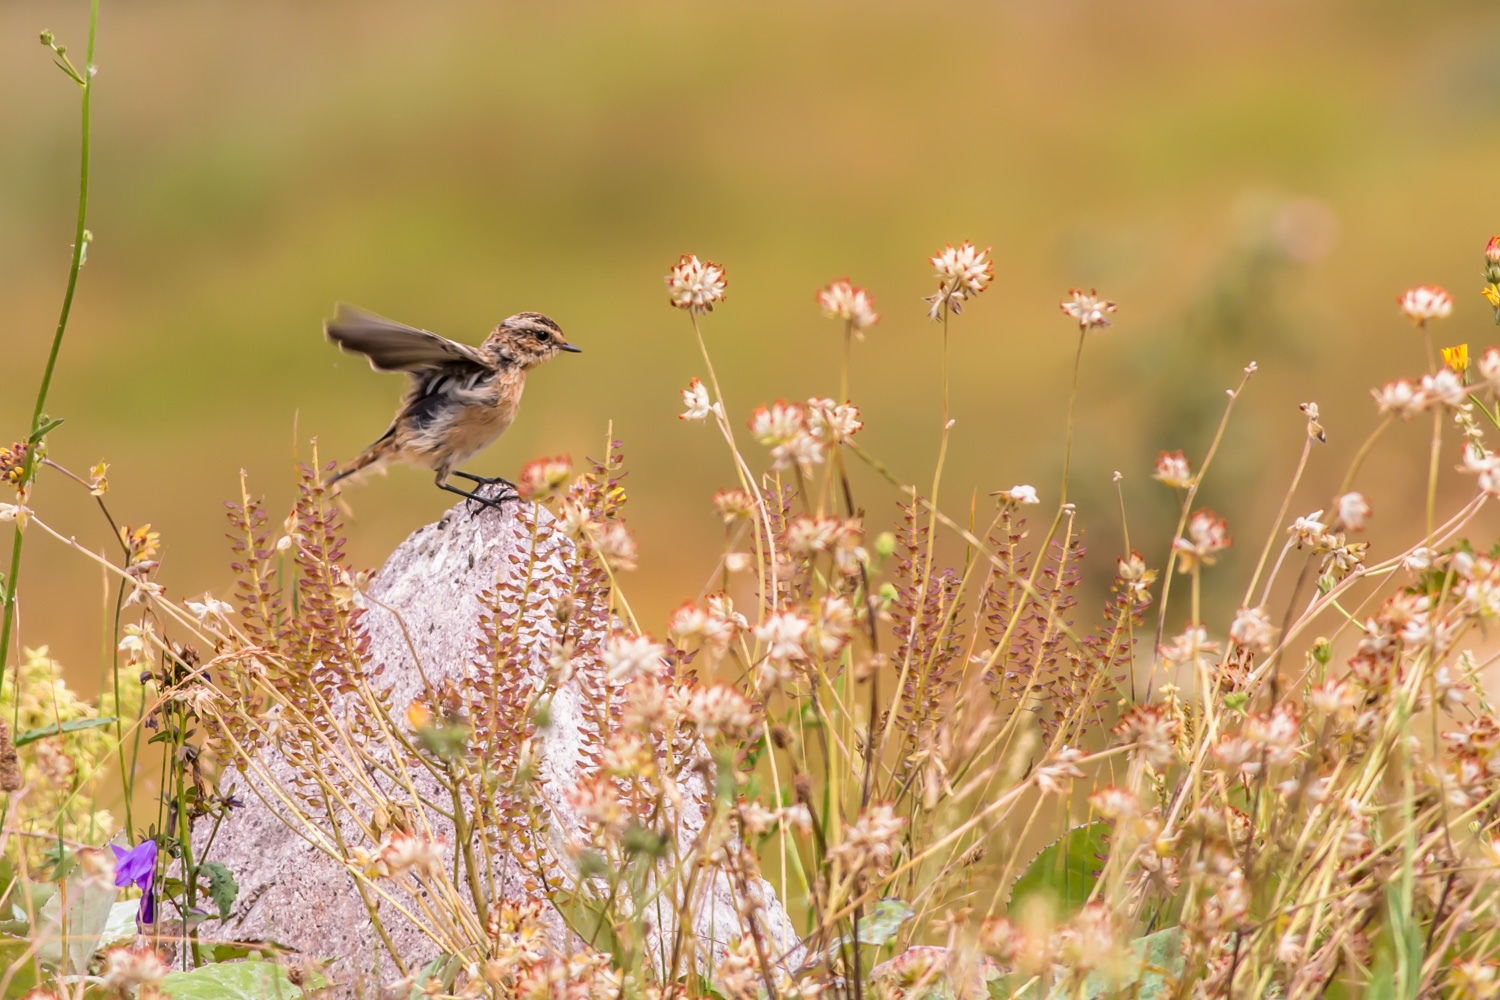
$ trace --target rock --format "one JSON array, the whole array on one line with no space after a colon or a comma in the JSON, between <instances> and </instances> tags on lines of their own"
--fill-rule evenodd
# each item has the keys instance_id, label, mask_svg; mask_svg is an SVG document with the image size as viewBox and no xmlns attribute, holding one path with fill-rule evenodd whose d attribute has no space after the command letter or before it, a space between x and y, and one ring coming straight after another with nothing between
<instances>
[{"instance_id":1,"label":"rock","mask_svg":"<svg viewBox=\"0 0 1500 1000\"><path fill-rule=\"evenodd\" d=\"M363 624L369 639L367 664L380 670L371 684L388 690L392 718L404 720L406 707L426 690L423 673L435 688L448 679L462 680L478 649L483 593L530 557L531 533L516 504L470 514L461 502L435 523L417 531L392 553L371 584ZM245 808L234 810L218 831L208 859L226 864L241 886L230 920L205 924L204 937L276 942L311 958L330 961L327 977L350 991L353 981L385 985L400 977L380 941L351 875L328 852L308 842L305 826L294 829L277 816L287 810L260 776L230 773L223 786L236 785ZM585 696L576 678L552 693L549 725L537 734L542 793L554 818L549 834L554 850L583 828L566 795L584 773ZM722 874L707 884L696 914L698 941L717 956L743 929L729 881ZM376 900L382 924L409 970L418 970L441 952L438 943L389 903ZM524 623L536 632L525 669L531 682L542 685L556 623L551 615L532 612ZM771 886L760 879L758 889L765 904L762 928L783 953L795 947L795 933ZM261 753L258 766L282 789L292 786L296 770L273 745ZM526 898L514 858L497 865L493 898ZM561 573L572 545L559 534L537 554ZM368 832L346 812L338 821L346 843L371 846ZM702 827L703 815L689 794L682 813L684 839ZM431 813L433 830L453 846L453 824ZM572 943L560 918L554 918L552 944L563 949ZM201 852L213 820L203 820L195 831L195 848ZM324 838L332 833L334 818L314 813ZM419 791L438 788L431 776L417 773ZM549 522L552 515L536 507L536 516ZM376 755L390 760L382 745Z\"/></svg>"}]
</instances>

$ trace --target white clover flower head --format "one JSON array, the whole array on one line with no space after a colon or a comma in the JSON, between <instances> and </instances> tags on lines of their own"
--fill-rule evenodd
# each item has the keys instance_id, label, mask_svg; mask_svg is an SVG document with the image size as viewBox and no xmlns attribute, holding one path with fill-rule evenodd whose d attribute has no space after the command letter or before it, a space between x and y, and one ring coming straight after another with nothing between
<instances>
[{"instance_id":1,"label":"white clover flower head","mask_svg":"<svg viewBox=\"0 0 1500 1000\"><path fill-rule=\"evenodd\" d=\"M557 495L572 475L572 461L569 454L535 459L524 465L516 487L520 496L535 502L543 502Z\"/></svg>"},{"instance_id":2,"label":"white clover flower head","mask_svg":"<svg viewBox=\"0 0 1500 1000\"><path fill-rule=\"evenodd\" d=\"M1394 413L1407 420L1427 409L1430 402L1425 393L1407 380L1403 379L1387 383L1379 389L1371 391L1377 402L1380 414Z\"/></svg>"},{"instance_id":3,"label":"white clover flower head","mask_svg":"<svg viewBox=\"0 0 1500 1000\"><path fill-rule=\"evenodd\" d=\"M743 734L753 726L756 720L752 705L741 693L725 684L715 684L711 686L694 688L688 697L685 708L685 717L696 726L703 737L710 738L725 733L731 735Z\"/></svg>"},{"instance_id":4,"label":"white clover flower head","mask_svg":"<svg viewBox=\"0 0 1500 1000\"><path fill-rule=\"evenodd\" d=\"M1174 666L1193 663L1203 656L1216 655L1220 650L1219 644L1209 641L1207 630L1200 625L1190 625L1183 633L1173 638L1171 644L1159 647L1158 652L1162 659Z\"/></svg>"},{"instance_id":5,"label":"white clover flower head","mask_svg":"<svg viewBox=\"0 0 1500 1000\"><path fill-rule=\"evenodd\" d=\"M1438 285L1410 287L1397 299L1402 314L1413 321L1420 328L1432 319L1444 318L1451 314L1454 302L1451 295Z\"/></svg>"},{"instance_id":6,"label":"white clover flower head","mask_svg":"<svg viewBox=\"0 0 1500 1000\"><path fill-rule=\"evenodd\" d=\"M1451 407L1458 407L1467 401L1468 392L1459 375L1451 369L1445 368L1433 374L1423 376L1421 380L1421 392L1427 398Z\"/></svg>"},{"instance_id":7,"label":"white clover flower head","mask_svg":"<svg viewBox=\"0 0 1500 1000\"><path fill-rule=\"evenodd\" d=\"M799 515L786 528L786 547L791 554L802 559L808 559L818 553L829 551L837 540L841 529L841 520L834 517L825 517L817 518Z\"/></svg>"},{"instance_id":8,"label":"white clover flower head","mask_svg":"<svg viewBox=\"0 0 1500 1000\"><path fill-rule=\"evenodd\" d=\"M755 410L749 423L752 433L760 443L770 448L774 469L783 469L795 464L805 473L824 461L827 446L810 432L806 415L801 407L778 400L769 407L761 406Z\"/></svg>"},{"instance_id":9,"label":"white clover flower head","mask_svg":"<svg viewBox=\"0 0 1500 1000\"><path fill-rule=\"evenodd\" d=\"M1140 812L1140 804L1137 795L1129 790L1112 785L1107 785L1090 795L1089 802L1092 808L1103 817L1110 820L1132 819Z\"/></svg>"},{"instance_id":10,"label":"white clover flower head","mask_svg":"<svg viewBox=\"0 0 1500 1000\"><path fill-rule=\"evenodd\" d=\"M1083 756L1079 750L1065 746L1055 755L1036 767L1032 776L1039 791L1045 794L1062 794L1065 790L1065 780L1085 777L1084 772L1075 764Z\"/></svg>"},{"instance_id":11,"label":"white clover flower head","mask_svg":"<svg viewBox=\"0 0 1500 1000\"><path fill-rule=\"evenodd\" d=\"M1036 504L1040 502L1036 489L1029 485L1016 485L1007 490L1001 491L998 495L1004 502L1020 506Z\"/></svg>"},{"instance_id":12,"label":"white clover flower head","mask_svg":"<svg viewBox=\"0 0 1500 1000\"><path fill-rule=\"evenodd\" d=\"M1229 634L1232 641L1243 648L1259 654L1265 654L1272 648L1278 629L1272 625L1269 614L1264 607L1239 609L1231 625Z\"/></svg>"},{"instance_id":13,"label":"white clover flower head","mask_svg":"<svg viewBox=\"0 0 1500 1000\"><path fill-rule=\"evenodd\" d=\"M603 656L607 679L612 683L626 684L641 676L659 676L664 669L663 659L666 649L646 635L617 635L612 637L605 649Z\"/></svg>"},{"instance_id":14,"label":"white clover flower head","mask_svg":"<svg viewBox=\"0 0 1500 1000\"><path fill-rule=\"evenodd\" d=\"M142 942L137 944L112 948L105 952L101 986L107 992L118 995L130 995L142 987L149 987L164 978L171 970L159 951Z\"/></svg>"},{"instance_id":15,"label":"white clover flower head","mask_svg":"<svg viewBox=\"0 0 1500 1000\"><path fill-rule=\"evenodd\" d=\"M961 314L964 301L983 292L993 279L993 262L987 259L992 248L977 250L971 242L966 240L956 248L949 243L939 254L929 258L939 280L939 291L923 299L930 304L929 317L934 320L940 316L945 304L953 314Z\"/></svg>"},{"instance_id":16,"label":"white clover flower head","mask_svg":"<svg viewBox=\"0 0 1500 1000\"><path fill-rule=\"evenodd\" d=\"M873 301L866 289L853 286L847 278L840 278L819 290L816 297L825 317L840 320L851 325L857 336L863 338L863 332L880 321L880 315L873 309Z\"/></svg>"},{"instance_id":17,"label":"white clover flower head","mask_svg":"<svg viewBox=\"0 0 1500 1000\"><path fill-rule=\"evenodd\" d=\"M432 838L425 835L397 831L388 834L382 843L377 855L377 863L382 874L393 878L410 871L430 876L439 875L442 871L445 842L440 838Z\"/></svg>"},{"instance_id":18,"label":"white clover flower head","mask_svg":"<svg viewBox=\"0 0 1500 1000\"><path fill-rule=\"evenodd\" d=\"M687 388L681 391L685 410L680 415L680 419L702 421L710 415L723 416L722 404L711 401L708 391L700 379L694 377Z\"/></svg>"},{"instance_id":19,"label":"white clover flower head","mask_svg":"<svg viewBox=\"0 0 1500 1000\"><path fill-rule=\"evenodd\" d=\"M1434 554L1432 550L1426 547L1419 547L1412 550L1403 560L1402 565L1404 569L1414 573L1420 573L1425 572L1431 568L1434 558Z\"/></svg>"},{"instance_id":20,"label":"white clover flower head","mask_svg":"<svg viewBox=\"0 0 1500 1000\"><path fill-rule=\"evenodd\" d=\"M754 633L757 639L767 644L767 657L774 661L787 661L804 659L806 655L805 641L812 624L807 618L794 612L777 612L768 616L763 623L755 628Z\"/></svg>"},{"instance_id":21,"label":"white clover flower head","mask_svg":"<svg viewBox=\"0 0 1500 1000\"><path fill-rule=\"evenodd\" d=\"M1190 463L1181 450L1174 453L1163 451L1158 454L1152 478L1172 488L1191 488L1194 478Z\"/></svg>"},{"instance_id":22,"label":"white clover flower head","mask_svg":"<svg viewBox=\"0 0 1500 1000\"><path fill-rule=\"evenodd\" d=\"M1493 388L1500 387L1500 348L1490 346L1481 357L1478 363L1478 371L1482 379Z\"/></svg>"},{"instance_id":23,"label":"white clover flower head","mask_svg":"<svg viewBox=\"0 0 1500 1000\"><path fill-rule=\"evenodd\" d=\"M185 605L194 616L200 621L205 621L211 616L225 621L233 611L232 606L225 602L217 600L209 594L205 594L202 602L186 601Z\"/></svg>"},{"instance_id":24,"label":"white clover flower head","mask_svg":"<svg viewBox=\"0 0 1500 1000\"><path fill-rule=\"evenodd\" d=\"M1482 446L1471 440L1464 445L1462 472L1476 475L1480 490L1491 496L1500 496L1500 456L1485 452Z\"/></svg>"},{"instance_id":25,"label":"white clover flower head","mask_svg":"<svg viewBox=\"0 0 1500 1000\"><path fill-rule=\"evenodd\" d=\"M727 280L724 268L711 261L700 261L696 255L683 254L665 278L672 306L696 313L712 311L714 304L724 299Z\"/></svg>"},{"instance_id":26,"label":"white clover flower head","mask_svg":"<svg viewBox=\"0 0 1500 1000\"><path fill-rule=\"evenodd\" d=\"M619 522L611 522L601 530L591 531L589 541L602 560L610 567L617 570L634 570L637 564L637 543L625 525Z\"/></svg>"},{"instance_id":27,"label":"white clover flower head","mask_svg":"<svg viewBox=\"0 0 1500 1000\"><path fill-rule=\"evenodd\" d=\"M825 397L813 397L808 400L806 421L808 433L820 444L838 443L853 437L864 425L860 419L858 407L848 403L837 404Z\"/></svg>"},{"instance_id":28,"label":"white clover flower head","mask_svg":"<svg viewBox=\"0 0 1500 1000\"><path fill-rule=\"evenodd\" d=\"M1097 290L1091 290L1086 294L1080 289L1069 289L1070 299L1059 302L1061 310L1078 322L1081 331L1111 325L1107 315L1116 311L1116 305L1112 301L1100 299L1097 295Z\"/></svg>"},{"instance_id":29,"label":"white clover flower head","mask_svg":"<svg viewBox=\"0 0 1500 1000\"><path fill-rule=\"evenodd\" d=\"M1316 544L1321 540L1327 529L1327 525L1323 521L1324 510L1320 509L1308 515L1298 517L1287 530L1288 534L1296 538L1299 549L1305 544Z\"/></svg>"},{"instance_id":30,"label":"white clover flower head","mask_svg":"<svg viewBox=\"0 0 1500 1000\"><path fill-rule=\"evenodd\" d=\"M1207 508L1192 513L1187 528L1187 536L1174 539L1173 548L1182 554L1182 572L1189 572L1195 564L1210 566L1215 563L1218 553L1232 545L1232 540L1228 534L1226 521Z\"/></svg>"},{"instance_id":31,"label":"white clover flower head","mask_svg":"<svg viewBox=\"0 0 1500 1000\"><path fill-rule=\"evenodd\" d=\"M1339 497L1335 507L1339 523L1349 531L1359 531L1363 529L1371 513L1371 507L1361 493L1351 491Z\"/></svg>"},{"instance_id":32,"label":"white clover flower head","mask_svg":"<svg viewBox=\"0 0 1500 1000\"><path fill-rule=\"evenodd\" d=\"M748 492L741 489L721 489L713 496L713 503L726 524L731 524L736 520L749 517L755 511L756 499Z\"/></svg>"},{"instance_id":33,"label":"white clover flower head","mask_svg":"<svg viewBox=\"0 0 1500 1000\"><path fill-rule=\"evenodd\" d=\"M828 595L823 598L820 604L818 617L809 633L810 645L821 655L826 658L832 657L844 647L851 637L855 623L855 609L847 598L837 595Z\"/></svg>"}]
</instances>

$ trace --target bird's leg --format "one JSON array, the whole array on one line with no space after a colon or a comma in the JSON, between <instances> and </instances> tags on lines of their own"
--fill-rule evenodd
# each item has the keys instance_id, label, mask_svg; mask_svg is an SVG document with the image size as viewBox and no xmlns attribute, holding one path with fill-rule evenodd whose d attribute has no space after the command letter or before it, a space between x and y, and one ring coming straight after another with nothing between
<instances>
[{"instance_id":1,"label":"bird's leg","mask_svg":"<svg viewBox=\"0 0 1500 1000\"><path fill-rule=\"evenodd\" d=\"M483 477L457 470L450 472L450 476L458 476L480 485L489 485L500 484L513 491L517 488L514 483L502 477Z\"/></svg>"},{"instance_id":2,"label":"bird's leg","mask_svg":"<svg viewBox=\"0 0 1500 1000\"><path fill-rule=\"evenodd\" d=\"M504 493L493 498L483 496L476 491L470 492L448 484L444 479L439 479L435 481L439 489L450 492L492 509L501 509L506 502L519 499L519 495L512 491L508 494Z\"/></svg>"}]
</instances>

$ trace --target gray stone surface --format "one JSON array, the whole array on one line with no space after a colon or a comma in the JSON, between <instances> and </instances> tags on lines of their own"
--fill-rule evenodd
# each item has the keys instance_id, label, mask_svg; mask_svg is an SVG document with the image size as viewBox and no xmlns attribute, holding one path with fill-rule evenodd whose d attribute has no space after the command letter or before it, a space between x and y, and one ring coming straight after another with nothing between
<instances>
[{"instance_id":1,"label":"gray stone surface","mask_svg":"<svg viewBox=\"0 0 1500 1000\"><path fill-rule=\"evenodd\" d=\"M512 566L508 556L529 554L530 534L518 520L514 504L472 515L460 503L438 521L415 532L393 552L371 583L365 624L370 638L370 663L385 666L378 683L390 689L393 716L402 719L406 706L425 689L411 649L434 686L447 677L461 677L476 652L482 593ZM316 959L331 959L330 978L347 984L358 978L386 984L400 977L384 953L353 882L343 867L285 822L262 799L277 800L254 774L230 776L247 804L222 825L210 859L227 863L242 888L234 913L223 929L211 923L204 932L247 940L272 940ZM553 693L550 726L538 736L543 790L555 819L550 836L555 847L582 828L567 801L567 792L580 776L583 727L582 692L572 680ZM716 953L741 930L731 886L722 877L706 883L698 909L699 941L712 942ZM435 942L387 903L379 906L382 921L408 966L416 969L439 953ZM772 887L762 880L757 888L768 903L764 919L771 937L790 950L796 938ZM541 630L529 667L534 682L542 684L554 622L539 615ZM283 787L292 780L291 766L272 749L259 758L267 774ZM496 880L505 883L496 894L519 899L514 864ZM703 821L689 800L683 818L683 836L688 839ZM360 842L360 831L347 817L341 826L352 841ZM567 947L567 934L559 918L555 926L555 945ZM453 829L443 821L433 826L452 845ZM195 838L200 844L206 831L201 825ZM557 550L543 555L557 561Z\"/></svg>"}]
</instances>

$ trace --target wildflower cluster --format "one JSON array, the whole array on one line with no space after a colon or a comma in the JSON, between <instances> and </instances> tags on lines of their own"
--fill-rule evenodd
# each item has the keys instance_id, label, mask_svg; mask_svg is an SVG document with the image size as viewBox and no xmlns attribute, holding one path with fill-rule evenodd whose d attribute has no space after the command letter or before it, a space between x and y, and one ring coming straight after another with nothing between
<instances>
[{"instance_id":1,"label":"wildflower cluster","mask_svg":"<svg viewBox=\"0 0 1500 1000\"><path fill-rule=\"evenodd\" d=\"M1500 425L1500 347L1469 360L1465 346L1378 389L1376 439L1400 418L1432 414L1431 470L1456 426L1469 479L1430 524L1385 551L1364 535L1382 498L1356 480L1365 445L1335 495L1298 503L1301 463L1259 559L1236 581L1229 521L1197 502L1215 460L1171 449L1135 472L1167 486L1177 528L1113 553L1109 595L1086 619L1078 611L1086 513L1060 495L1034 526L1026 516L1052 492L1000 478L988 506L953 515L867 452L859 436L871 414L840 394L733 410L719 393L703 316L724 300L725 268L684 254L665 279L672 306L689 311L707 374L681 390L682 419L718 429L726 483L701 512L725 533L664 621L638 617L626 585L641 556L626 518L625 459L612 439L599 459L539 458L520 471L517 502L432 533L473 532L457 560L483 579L432 591L478 609L465 637L444 636L438 663L366 573L346 563L339 503L315 463L299 471L296 504L278 525L246 489L228 511L236 584L232 598L170 602L156 578L162 541L149 525L121 527L113 572L128 619L115 639L123 680L102 708L155 734L163 753L164 824L115 846L114 883L142 891L141 926L185 920L182 955L202 956L205 903L227 916L235 897L199 850L237 821L221 774L251 782L276 815L349 882L328 889L369 912L373 938L403 977L378 983L387 995L792 998L953 995L1148 995L1316 997L1371 982L1396 965L1411 996L1492 993L1500 948L1489 928L1500 872L1500 721L1482 690L1479 641L1500 615L1500 544L1473 543L1477 511L1500 491L1500 457L1485 428ZM13 793L14 820L49 833L8 855L20 867L44 864L53 837L106 844L115 818L79 803L99 761L121 747L35 652L22 671L20 724L57 738L20 740L0 727L0 786ZM965 243L929 258L940 283L927 314L948 323L993 281L989 252ZM144 938L88 956L103 988L149 994L166 974L161 954ZM878 321L869 293L841 279L816 292L823 313L845 325L845 349ZM396 629L416 665L395 687L371 650L377 628ZM1423 286L1401 297L1401 311L1424 331L1454 308L1443 290ZM1060 307L1084 334L1110 324L1115 303L1074 289ZM1307 402L1292 448L1340 447ZM443 956L418 962L394 942L395 913ZM1210 580L1244 589L1220 618L1201 595ZM856 495L856 466L892 485L886 495ZM1016 848L1045 833L1050 845L1033 857ZM103 468L79 487L103 490Z\"/></svg>"}]
</instances>

